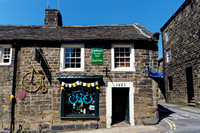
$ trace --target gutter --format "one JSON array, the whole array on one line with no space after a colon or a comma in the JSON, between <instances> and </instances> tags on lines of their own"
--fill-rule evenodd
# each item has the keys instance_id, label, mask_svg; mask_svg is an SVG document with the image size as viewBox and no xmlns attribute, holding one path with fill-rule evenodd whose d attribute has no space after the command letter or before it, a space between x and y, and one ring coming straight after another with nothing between
<instances>
[{"instance_id":1,"label":"gutter","mask_svg":"<svg viewBox=\"0 0 200 133\"><path fill-rule=\"evenodd\" d=\"M13 45L14 45L15 51L14 58L13 69L13 73L12 88L12 92L11 96L14 96L14 97L11 98L11 116L10 129L10 133L12 133L14 130L14 112L15 100L15 95L16 81L16 74L17 64L18 50L18 46L15 42Z\"/></svg>"}]
</instances>

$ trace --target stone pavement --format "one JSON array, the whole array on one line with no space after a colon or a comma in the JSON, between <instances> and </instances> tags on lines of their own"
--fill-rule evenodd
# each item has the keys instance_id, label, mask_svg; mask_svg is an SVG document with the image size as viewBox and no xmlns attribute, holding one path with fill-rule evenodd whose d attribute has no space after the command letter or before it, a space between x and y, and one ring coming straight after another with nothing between
<instances>
[{"instance_id":1,"label":"stone pavement","mask_svg":"<svg viewBox=\"0 0 200 133\"><path fill-rule=\"evenodd\" d=\"M144 133L144 132L146 133L151 132L153 133L158 131L158 127L156 126L146 126L140 125L142 126L132 126L118 127L106 128L98 129L90 130L78 131L64 132L67 133Z\"/></svg>"}]
</instances>

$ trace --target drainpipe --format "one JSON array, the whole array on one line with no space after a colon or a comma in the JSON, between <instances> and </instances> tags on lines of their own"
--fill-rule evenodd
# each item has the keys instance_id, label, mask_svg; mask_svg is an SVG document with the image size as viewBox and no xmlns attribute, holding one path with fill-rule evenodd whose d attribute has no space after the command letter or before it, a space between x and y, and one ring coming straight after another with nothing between
<instances>
[{"instance_id":1,"label":"drainpipe","mask_svg":"<svg viewBox=\"0 0 200 133\"><path fill-rule=\"evenodd\" d=\"M16 76L17 62L18 51L18 47L16 43L13 44L13 45L15 49L14 59L13 68L13 73L12 88L12 94L11 95L15 96L16 81ZM15 102L15 98L11 98L11 116L10 129L10 133L12 133L14 130L14 110Z\"/></svg>"}]
</instances>

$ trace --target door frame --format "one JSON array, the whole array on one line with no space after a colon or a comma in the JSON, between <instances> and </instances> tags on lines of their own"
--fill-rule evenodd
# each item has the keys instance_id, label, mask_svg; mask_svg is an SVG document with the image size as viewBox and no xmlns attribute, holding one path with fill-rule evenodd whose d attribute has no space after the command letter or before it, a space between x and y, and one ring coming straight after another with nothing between
<instances>
[{"instance_id":1,"label":"door frame","mask_svg":"<svg viewBox=\"0 0 200 133\"><path fill-rule=\"evenodd\" d=\"M135 90L133 86L133 82L108 82L108 86L106 88L106 128L110 128L111 127L112 119L112 89L115 88L129 88L129 121L131 126L135 125L134 114L134 92Z\"/></svg>"}]
</instances>

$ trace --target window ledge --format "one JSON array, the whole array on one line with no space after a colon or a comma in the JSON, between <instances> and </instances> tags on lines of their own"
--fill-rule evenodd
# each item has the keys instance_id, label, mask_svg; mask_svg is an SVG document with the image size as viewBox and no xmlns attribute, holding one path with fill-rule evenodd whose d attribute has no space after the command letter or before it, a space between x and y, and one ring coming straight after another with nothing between
<instances>
[{"instance_id":1,"label":"window ledge","mask_svg":"<svg viewBox=\"0 0 200 133\"><path fill-rule=\"evenodd\" d=\"M0 63L0 66L7 66L11 65L11 63Z\"/></svg>"},{"instance_id":2,"label":"window ledge","mask_svg":"<svg viewBox=\"0 0 200 133\"><path fill-rule=\"evenodd\" d=\"M119 68L115 68L117 69L112 69L112 71L123 71L127 72L127 71L131 72L135 72L135 69L125 68L123 69Z\"/></svg>"},{"instance_id":3,"label":"window ledge","mask_svg":"<svg viewBox=\"0 0 200 133\"><path fill-rule=\"evenodd\" d=\"M80 119L85 118L83 119L87 118L91 119L91 118L95 119L99 119L99 116L85 115L76 115L78 116L73 115L69 115L65 117L61 117L61 119Z\"/></svg>"},{"instance_id":4,"label":"window ledge","mask_svg":"<svg viewBox=\"0 0 200 133\"><path fill-rule=\"evenodd\" d=\"M73 71L74 72L84 72L84 69L79 68L81 69L72 69L68 68L70 69L60 69L61 72Z\"/></svg>"}]
</instances>

